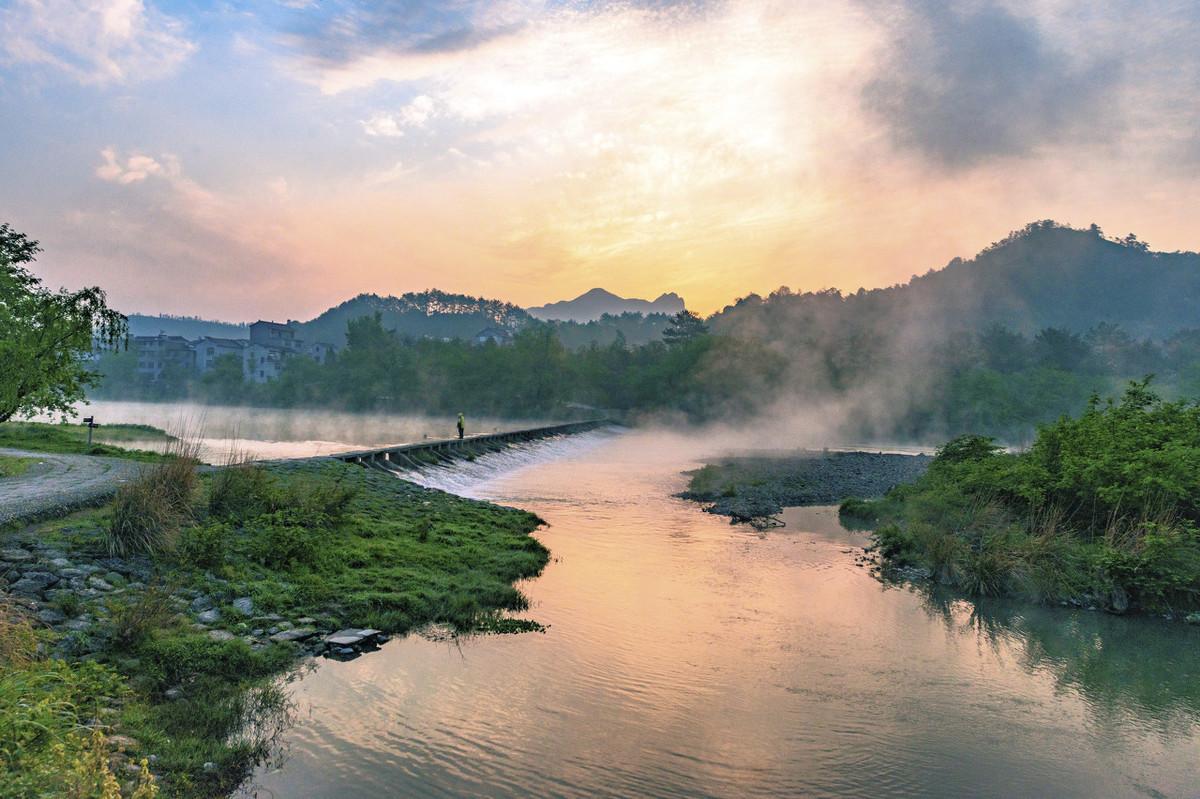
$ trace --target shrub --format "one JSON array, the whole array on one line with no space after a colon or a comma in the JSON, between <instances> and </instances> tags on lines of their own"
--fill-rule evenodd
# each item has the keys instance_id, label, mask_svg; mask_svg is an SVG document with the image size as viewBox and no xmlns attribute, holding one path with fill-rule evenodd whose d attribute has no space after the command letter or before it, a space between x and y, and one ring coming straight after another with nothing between
<instances>
[{"instance_id":1,"label":"shrub","mask_svg":"<svg viewBox=\"0 0 1200 799\"><path fill-rule=\"evenodd\" d=\"M270 568L290 569L299 566L317 566L321 556L321 528L327 524L326 520L310 516L299 510L293 509L263 515L247 524L244 529L251 556L261 564Z\"/></svg>"},{"instance_id":2,"label":"shrub","mask_svg":"<svg viewBox=\"0 0 1200 799\"><path fill-rule=\"evenodd\" d=\"M196 469L198 446L179 439L174 441L165 459L151 466L146 466L135 480L120 487L114 499L112 514L106 538L106 544L111 554L125 556L136 554L157 554L170 547L172 536L182 522L191 515L193 498L198 484Z\"/></svg>"},{"instance_id":3,"label":"shrub","mask_svg":"<svg viewBox=\"0 0 1200 799\"><path fill-rule=\"evenodd\" d=\"M160 586L150 586L131 600L109 600L107 604L109 611L109 635L114 642L123 647L132 647L147 639L152 632L168 627L174 622L176 615L171 603L171 592Z\"/></svg>"},{"instance_id":4,"label":"shrub","mask_svg":"<svg viewBox=\"0 0 1200 799\"><path fill-rule=\"evenodd\" d=\"M330 480L297 479L289 482L283 494L277 501L276 510L292 508L297 509L304 517L319 521L326 526L335 525L341 521L350 503L357 493L357 489L347 484L340 479Z\"/></svg>"},{"instance_id":5,"label":"shrub","mask_svg":"<svg viewBox=\"0 0 1200 799\"><path fill-rule=\"evenodd\" d=\"M210 514L220 519L242 521L270 511L277 504L278 486L274 477L261 465L240 463L228 463L214 474L209 487L208 508Z\"/></svg>"},{"instance_id":6,"label":"shrub","mask_svg":"<svg viewBox=\"0 0 1200 799\"><path fill-rule=\"evenodd\" d=\"M228 549L233 533L229 524L222 522L211 520L203 524L186 528L181 531L175 552L177 561L184 566L202 569L215 569L224 565Z\"/></svg>"}]
</instances>

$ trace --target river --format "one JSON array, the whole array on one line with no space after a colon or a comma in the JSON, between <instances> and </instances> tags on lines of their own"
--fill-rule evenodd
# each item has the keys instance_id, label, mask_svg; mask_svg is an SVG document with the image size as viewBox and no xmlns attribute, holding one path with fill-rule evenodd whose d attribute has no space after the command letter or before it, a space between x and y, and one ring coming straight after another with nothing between
<instances>
[{"instance_id":1,"label":"river","mask_svg":"<svg viewBox=\"0 0 1200 799\"><path fill-rule=\"evenodd\" d=\"M1089 612L998 604L986 607L879 582L855 562L854 553L867 539L840 526L834 508L789 509L786 528L758 534L674 498L696 456L696 443L641 433L594 433L487 458L422 478L438 487L532 510L549 522L537 535L553 553L544 574L520 586L533 602L528 616L550 626L547 632L437 642L410 635L351 662L321 661L293 686L298 719L287 735L283 765L260 769L245 792L258 797L755 797L1196 797L1200 791L1200 629Z\"/></svg>"}]
</instances>

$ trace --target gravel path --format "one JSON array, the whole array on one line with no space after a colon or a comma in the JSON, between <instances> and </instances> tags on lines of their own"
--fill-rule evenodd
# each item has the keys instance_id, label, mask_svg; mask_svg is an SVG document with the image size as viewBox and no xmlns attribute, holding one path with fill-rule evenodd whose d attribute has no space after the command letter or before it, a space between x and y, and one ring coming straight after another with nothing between
<instances>
[{"instance_id":1,"label":"gravel path","mask_svg":"<svg viewBox=\"0 0 1200 799\"><path fill-rule=\"evenodd\" d=\"M81 506L95 503L112 495L120 484L135 477L142 464L126 459L92 456L34 452L14 449L0 448L0 455L35 458L40 461L19 477L0 478L0 525L21 520L33 520L59 514Z\"/></svg>"}]
</instances>

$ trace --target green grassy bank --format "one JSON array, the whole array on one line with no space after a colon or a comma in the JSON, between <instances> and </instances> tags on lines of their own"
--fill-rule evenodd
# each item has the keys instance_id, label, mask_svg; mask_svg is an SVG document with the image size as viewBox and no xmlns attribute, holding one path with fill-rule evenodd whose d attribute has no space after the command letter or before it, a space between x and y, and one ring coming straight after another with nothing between
<instances>
[{"instance_id":1,"label":"green grassy bank","mask_svg":"<svg viewBox=\"0 0 1200 799\"><path fill-rule=\"evenodd\" d=\"M43 787L85 779L102 786L110 771L122 795L225 796L272 750L273 741L288 723L288 700L280 682L331 630L362 626L400 634L427 623L445 623L465 632L535 629L535 624L501 616L528 604L512 582L540 573L549 555L530 534L541 522L532 514L425 489L381 473L333 461L269 466L236 466L199 478L189 464L173 461L153 466L140 481L123 488L111 505L34 526L1 542L9 576L50 573L59 581L33 598L11 595L8 608L16 620L0 633L0 653L13 642L34 638L12 661L21 665L0 681L0 719L7 719L5 708L43 707L49 715L36 726L0 721L0 796L48 796ZM90 788L72 793L65 789L48 795L113 796Z\"/></svg>"},{"instance_id":2,"label":"green grassy bank","mask_svg":"<svg viewBox=\"0 0 1200 799\"><path fill-rule=\"evenodd\" d=\"M1085 414L1042 427L1028 452L1006 454L987 437L963 436L943 445L924 476L873 501L848 500L842 507L843 518L872 525L885 566L907 569L975 595L1015 595L1039 601L1102 607L1114 613L1139 610L1200 621L1200 486L1200 406L1193 402L1163 402L1144 382L1132 384L1120 401L1093 401Z\"/></svg>"},{"instance_id":3,"label":"green grassy bank","mask_svg":"<svg viewBox=\"0 0 1200 799\"><path fill-rule=\"evenodd\" d=\"M9 422L0 424L0 447L64 454L88 454L149 460L155 460L161 457L158 453L121 447L110 442L158 440L168 441L173 438L163 430L147 425L104 425L93 430L93 446L88 447L88 427L78 424L54 424L31 422Z\"/></svg>"}]
</instances>

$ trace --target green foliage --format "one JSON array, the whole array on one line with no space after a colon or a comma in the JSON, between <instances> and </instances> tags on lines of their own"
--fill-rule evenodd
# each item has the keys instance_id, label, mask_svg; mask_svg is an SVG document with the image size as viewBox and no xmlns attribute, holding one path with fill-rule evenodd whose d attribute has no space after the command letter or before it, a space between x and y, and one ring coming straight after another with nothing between
<instances>
[{"instance_id":1,"label":"green foliage","mask_svg":"<svg viewBox=\"0 0 1200 799\"><path fill-rule=\"evenodd\" d=\"M53 292L43 287L39 279L22 266L33 261L39 249L38 243L0 223L0 363L5 367L0 373L0 424L17 415L32 415L43 410L72 414L74 403L83 398L85 389L96 378L86 367L83 358L92 352L95 339L110 347L124 339L127 330L125 317L107 307L105 293L98 288Z\"/></svg>"},{"instance_id":2,"label":"green foliage","mask_svg":"<svg viewBox=\"0 0 1200 799\"><path fill-rule=\"evenodd\" d=\"M1167 402L1154 394L1145 380L1131 383L1120 402L1092 399L1085 413L1043 426L1029 450L1017 455L1005 454L984 436L962 436L941 447L927 474L915 483L895 489L881 501L846 503L843 512L874 516L884 522L875 534L884 557L897 565L923 565L945 582L952 582L979 596L1019 591L1041 599L1074 599L1084 596L1122 611L1125 597L1136 607L1181 611L1200 606L1200 405L1188 401Z\"/></svg>"},{"instance_id":3,"label":"green foliage","mask_svg":"<svg viewBox=\"0 0 1200 799\"><path fill-rule=\"evenodd\" d=\"M323 551L322 546L329 520L319 516L314 516L294 509L277 511L260 516L246 524L244 531L249 543L249 553L256 562L273 570L287 571L301 567L313 567L318 565Z\"/></svg>"},{"instance_id":4,"label":"green foliage","mask_svg":"<svg viewBox=\"0 0 1200 799\"><path fill-rule=\"evenodd\" d=\"M153 632L170 626L177 618L171 604L171 592L160 586L151 586L130 598L124 597L107 600L108 615L107 632L114 644L122 648L137 646Z\"/></svg>"},{"instance_id":5,"label":"green foliage","mask_svg":"<svg viewBox=\"0 0 1200 799\"><path fill-rule=\"evenodd\" d=\"M193 568L206 569L219 569L224 565L234 531L229 524L214 520L209 520L204 523L188 527L181 531L175 547L175 559L182 565Z\"/></svg>"}]
</instances>

